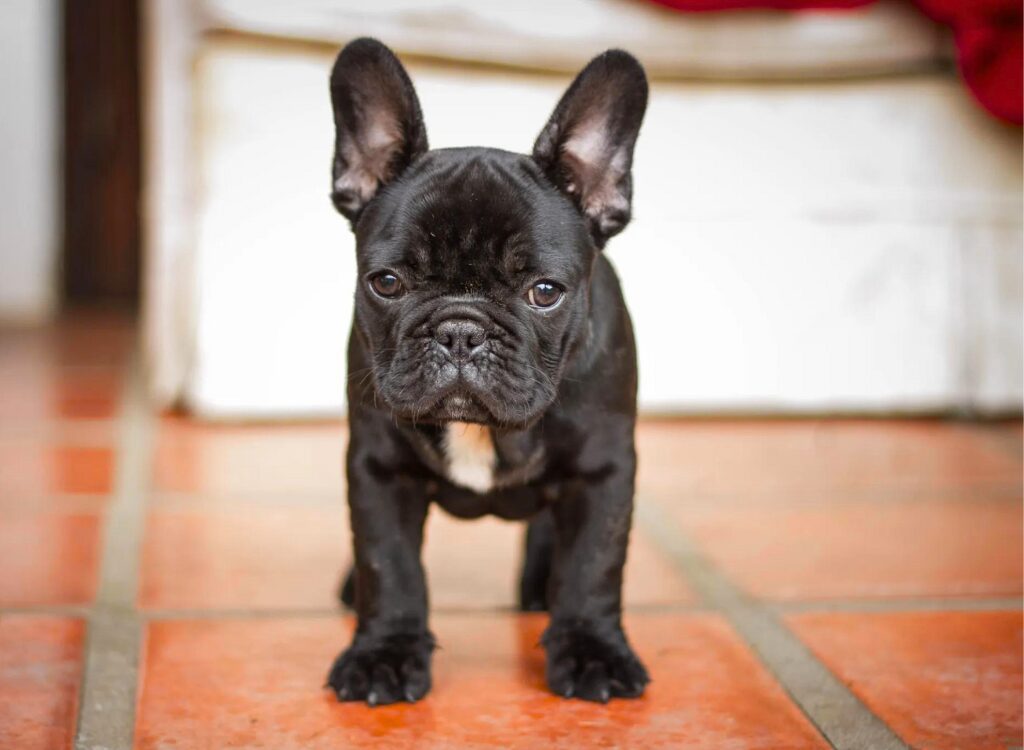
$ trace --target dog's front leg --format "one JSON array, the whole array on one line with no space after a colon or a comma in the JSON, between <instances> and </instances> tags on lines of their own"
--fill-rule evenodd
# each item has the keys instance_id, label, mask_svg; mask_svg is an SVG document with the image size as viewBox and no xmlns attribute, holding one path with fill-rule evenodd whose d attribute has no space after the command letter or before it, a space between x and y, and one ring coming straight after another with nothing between
<instances>
[{"instance_id":1,"label":"dog's front leg","mask_svg":"<svg viewBox=\"0 0 1024 750\"><path fill-rule=\"evenodd\" d=\"M419 700L431 687L430 664L434 641L427 625L427 590L420 554L428 503L418 483L381 469L360 447L355 435L349 450L349 502L354 543L357 627L352 643L335 661L328 678L328 684L342 701L365 701L371 705Z\"/></svg>"},{"instance_id":2,"label":"dog's front leg","mask_svg":"<svg viewBox=\"0 0 1024 750\"><path fill-rule=\"evenodd\" d=\"M551 621L542 639L547 652L547 679L550 689L558 695L602 702L612 697L636 697L642 694L650 678L628 643L621 622L621 598L622 578L631 521L634 483L634 461L630 459L610 464L607 470L582 481L582 488L555 502L552 507L556 529L556 544L551 596Z\"/></svg>"}]
</instances>

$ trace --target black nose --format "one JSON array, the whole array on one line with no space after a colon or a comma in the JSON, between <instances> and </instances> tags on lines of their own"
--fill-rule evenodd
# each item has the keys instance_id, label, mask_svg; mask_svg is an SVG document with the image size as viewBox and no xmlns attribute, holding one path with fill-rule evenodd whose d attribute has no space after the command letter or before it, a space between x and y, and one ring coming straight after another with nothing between
<instances>
[{"instance_id":1,"label":"black nose","mask_svg":"<svg viewBox=\"0 0 1024 750\"><path fill-rule=\"evenodd\" d=\"M456 361L466 361L476 349L484 343L487 337L487 333L483 326L473 320L456 318L443 321L436 328L434 334L435 340L448 350Z\"/></svg>"}]
</instances>

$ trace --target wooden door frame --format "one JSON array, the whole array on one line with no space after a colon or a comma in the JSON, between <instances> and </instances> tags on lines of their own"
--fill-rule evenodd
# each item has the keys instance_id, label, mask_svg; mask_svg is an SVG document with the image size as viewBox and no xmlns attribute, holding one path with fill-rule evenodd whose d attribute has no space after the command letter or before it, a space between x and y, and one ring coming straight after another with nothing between
<instances>
[{"instance_id":1,"label":"wooden door frame","mask_svg":"<svg viewBox=\"0 0 1024 750\"><path fill-rule=\"evenodd\" d=\"M140 290L142 156L140 74L140 0L61 0L63 67L63 253L61 268L61 296L66 304L107 303L135 307Z\"/></svg>"}]
</instances>

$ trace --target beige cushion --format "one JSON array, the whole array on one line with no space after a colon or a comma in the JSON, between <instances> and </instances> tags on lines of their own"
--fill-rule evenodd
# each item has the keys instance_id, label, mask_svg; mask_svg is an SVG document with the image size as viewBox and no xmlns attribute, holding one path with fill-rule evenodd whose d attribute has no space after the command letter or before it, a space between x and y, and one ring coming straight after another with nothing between
<instances>
[{"instance_id":1,"label":"beige cushion","mask_svg":"<svg viewBox=\"0 0 1024 750\"><path fill-rule=\"evenodd\" d=\"M521 0L502 3L473 0L373 0L204 0L205 23L211 28L339 44L361 35L376 36L401 53L465 62L499 64L566 72L578 69L595 54L610 47L623 47L638 55L654 76L705 78L812 78L900 73L932 66L946 55L945 35L906 3L882 2L859 10L788 13L753 11L722 13L677 13L641 0Z\"/></svg>"}]
</instances>

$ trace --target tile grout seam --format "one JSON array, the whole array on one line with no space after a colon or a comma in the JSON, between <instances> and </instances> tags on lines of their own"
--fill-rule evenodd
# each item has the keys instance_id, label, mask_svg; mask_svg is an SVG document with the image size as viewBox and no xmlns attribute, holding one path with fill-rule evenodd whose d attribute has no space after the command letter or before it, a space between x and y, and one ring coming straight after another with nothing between
<instances>
[{"instance_id":1,"label":"tile grout seam","mask_svg":"<svg viewBox=\"0 0 1024 750\"><path fill-rule=\"evenodd\" d=\"M772 609L747 597L697 551L667 515L652 502L637 502L635 511L641 528L683 571L700 599L724 617L828 744L836 750L907 750L908 746L828 669L789 629Z\"/></svg>"},{"instance_id":2,"label":"tile grout seam","mask_svg":"<svg viewBox=\"0 0 1024 750\"><path fill-rule=\"evenodd\" d=\"M152 447L153 419L146 402L137 351L132 356L124 384L117 418L116 469L114 488L103 528L97 594L89 615L74 748L78 750L118 750L130 748L134 741L136 700L142 632L142 621L135 609L139 578L141 550Z\"/></svg>"},{"instance_id":3,"label":"tile grout seam","mask_svg":"<svg viewBox=\"0 0 1024 750\"><path fill-rule=\"evenodd\" d=\"M801 614L861 614L915 612L981 612L1016 611L1024 609L1024 599L1012 596L944 597L866 599L851 598L813 601L764 601L761 606L778 615ZM248 619L345 617L354 614L340 605L319 607L215 608L190 607L148 608L139 609L133 614L143 622L167 620ZM88 605L0 605L0 616L15 615L46 615L87 619L93 610ZM697 614L717 612L711 605L697 603L630 604L626 602L627 614L647 615L666 614ZM513 603L497 607L443 606L431 608L431 614L440 616L469 615L501 616L529 614L521 612Z\"/></svg>"}]
</instances>

